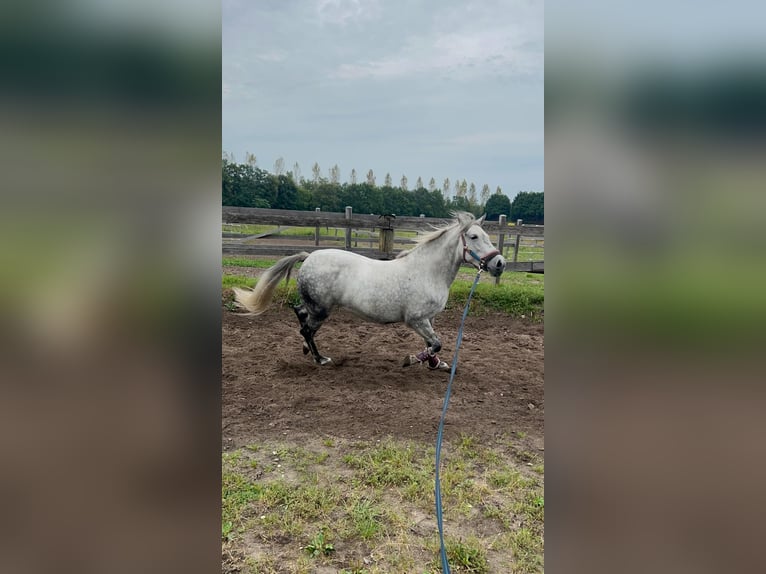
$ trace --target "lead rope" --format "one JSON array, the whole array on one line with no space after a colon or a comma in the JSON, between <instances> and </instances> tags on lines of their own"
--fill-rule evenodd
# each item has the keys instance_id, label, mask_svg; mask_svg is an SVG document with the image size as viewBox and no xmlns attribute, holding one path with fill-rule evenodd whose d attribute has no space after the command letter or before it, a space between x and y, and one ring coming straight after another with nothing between
<instances>
[{"instance_id":1,"label":"lead rope","mask_svg":"<svg viewBox=\"0 0 766 574\"><path fill-rule=\"evenodd\" d=\"M442 574L450 574L450 570L444 541L442 507L440 480L440 467L441 449L445 419L450 397L452 384L455 375L459 350L462 339L464 323L468 313L470 302L483 270L479 269L467 299L457 337L454 355L449 379L438 429L435 457L435 503L438 529L439 533L442 570Z\"/></svg>"}]
</instances>

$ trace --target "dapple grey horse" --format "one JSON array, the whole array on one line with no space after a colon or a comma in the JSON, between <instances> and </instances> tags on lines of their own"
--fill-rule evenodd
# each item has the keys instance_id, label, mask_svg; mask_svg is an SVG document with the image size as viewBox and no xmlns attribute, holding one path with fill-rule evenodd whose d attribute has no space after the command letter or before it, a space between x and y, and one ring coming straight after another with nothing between
<instances>
[{"instance_id":1,"label":"dapple grey horse","mask_svg":"<svg viewBox=\"0 0 766 574\"><path fill-rule=\"evenodd\" d=\"M491 243L487 234L481 227L485 216L477 220L469 212L454 213L455 221L422 237L414 248L400 253L395 259L388 261L374 260L352 252L334 249L319 250L310 254L305 252L283 258L265 272L253 290L234 289L236 302L252 314L260 314L265 311L279 282L283 279L288 279L293 266L300 261L304 262L298 273L297 288L302 303L293 308L300 322L304 354L311 352L315 362L320 365L330 363L331 359L320 354L313 337L334 308L341 306L370 321L380 323L403 322L423 338L426 344L425 350L404 360L406 365L424 361L430 369L450 369L448 365L436 356L442 345L433 328L433 318L445 308L450 287L462 263L467 262L497 277L505 270L505 260Z\"/></svg>"}]
</instances>

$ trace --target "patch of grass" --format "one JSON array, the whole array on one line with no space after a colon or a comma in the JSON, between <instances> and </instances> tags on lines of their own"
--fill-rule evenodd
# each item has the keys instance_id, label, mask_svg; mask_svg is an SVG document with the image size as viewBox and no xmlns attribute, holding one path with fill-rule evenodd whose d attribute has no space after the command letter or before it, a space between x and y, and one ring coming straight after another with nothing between
<instances>
[{"instance_id":1,"label":"patch of grass","mask_svg":"<svg viewBox=\"0 0 766 574\"><path fill-rule=\"evenodd\" d=\"M229 452L222 453L222 462L232 467L237 465L240 461L242 457L242 453L239 451L233 451Z\"/></svg>"},{"instance_id":2,"label":"patch of grass","mask_svg":"<svg viewBox=\"0 0 766 574\"><path fill-rule=\"evenodd\" d=\"M510 470L496 470L489 473L487 477L488 483L492 486L498 488L505 488L510 487L514 488L520 484L521 479L521 475L519 472Z\"/></svg>"},{"instance_id":3,"label":"patch of grass","mask_svg":"<svg viewBox=\"0 0 766 574\"><path fill-rule=\"evenodd\" d=\"M473 459L477 457L478 453L475 439L472 437L461 433L460 439L458 445L459 453L468 458Z\"/></svg>"},{"instance_id":4,"label":"patch of grass","mask_svg":"<svg viewBox=\"0 0 766 574\"><path fill-rule=\"evenodd\" d=\"M391 441L386 441L373 448L358 454L349 454L343 457L343 461L349 466L357 471L355 476L363 483L372 486L412 487L421 483L429 476L422 463L422 454L416 451L412 444L399 445Z\"/></svg>"},{"instance_id":5,"label":"patch of grass","mask_svg":"<svg viewBox=\"0 0 766 574\"><path fill-rule=\"evenodd\" d=\"M464 572L478 574L485 574L489 572L489 567L486 555L486 549L480 540L474 536L471 536L466 539L449 539L445 541L446 553L452 571L457 572ZM436 565L440 567L440 562L437 557Z\"/></svg>"},{"instance_id":6,"label":"patch of grass","mask_svg":"<svg viewBox=\"0 0 766 574\"><path fill-rule=\"evenodd\" d=\"M383 512L372 501L363 498L354 501L350 511L353 527L355 532L362 540L369 540L374 538L380 534L383 528L382 518Z\"/></svg>"},{"instance_id":7,"label":"patch of grass","mask_svg":"<svg viewBox=\"0 0 766 574\"><path fill-rule=\"evenodd\" d=\"M329 437L303 442L259 442L222 455L222 546L229 555L248 557L242 565L242 573L315 572L319 565L328 571L376 574L391 572L439 573L438 540L434 535L435 527L433 491L433 446L390 438L379 441L338 441ZM542 568L544 501L541 476L532 474L507 445L485 446L473 436L463 435L445 444L441 475L444 508L453 536L448 539L448 555L453 573L489 573L489 559L508 566L502 572L533 572ZM494 528L486 529L486 520L496 521ZM336 450L328 451L328 440Z\"/></svg>"},{"instance_id":8,"label":"patch of grass","mask_svg":"<svg viewBox=\"0 0 766 574\"><path fill-rule=\"evenodd\" d=\"M270 555L265 555L257 558L249 557L245 560L246 574L280 574L279 563L275 557Z\"/></svg>"},{"instance_id":9,"label":"patch of grass","mask_svg":"<svg viewBox=\"0 0 766 574\"><path fill-rule=\"evenodd\" d=\"M305 551L310 555L314 557L321 556L328 556L334 552L335 550L334 546L326 540L324 529L320 530L304 548Z\"/></svg>"},{"instance_id":10,"label":"patch of grass","mask_svg":"<svg viewBox=\"0 0 766 574\"><path fill-rule=\"evenodd\" d=\"M254 287L257 282L258 281L254 278L242 276L226 274L222 276L222 288L242 287L246 287L250 288Z\"/></svg>"},{"instance_id":11,"label":"patch of grass","mask_svg":"<svg viewBox=\"0 0 766 574\"><path fill-rule=\"evenodd\" d=\"M542 494L536 491L532 490L525 492L521 500L517 501L512 507L515 514L522 516L528 524L533 524L543 523L544 515L544 498Z\"/></svg>"},{"instance_id":12,"label":"patch of grass","mask_svg":"<svg viewBox=\"0 0 766 574\"><path fill-rule=\"evenodd\" d=\"M515 285L503 284L497 285L480 282L476 287L471 305L472 313L479 313L490 310L501 311L513 316L528 318L534 320L541 320L544 308L544 290L542 285ZM448 307L464 307L471 289L472 281L456 280L451 287L448 303Z\"/></svg>"},{"instance_id":13,"label":"patch of grass","mask_svg":"<svg viewBox=\"0 0 766 574\"><path fill-rule=\"evenodd\" d=\"M515 574L522 574L541 571L542 567L542 541L540 536L532 532L532 529L521 527L510 535L510 544L513 551L514 559L511 571Z\"/></svg>"},{"instance_id":14,"label":"patch of grass","mask_svg":"<svg viewBox=\"0 0 766 574\"><path fill-rule=\"evenodd\" d=\"M339 491L335 487L312 484L297 486L280 480L264 485L260 499L269 510L278 510L297 518L311 521L326 518L339 502L341 497Z\"/></svg>"},{"instance_id":15,"label":"patch of grass","mask_svg":"<svg viewBox=\"0 0 766 574\"><path fill-rule=\"evenodd\" d=\"M231 266L255 268L268 268L274 265L276 260L272 259L253 259L242 257L223 257L222 261L222 265L227 266Z\"/></svg>"},{"instance_id":16,"label":"patch of grass","mask_svg":"<svg viewBox=\"0 0 766 574\"><path fill-rule=\"evenodd\" d=\"M222 539L231 540L243 523L246 507L252 502L260 498L262 494L262 487L252 482L242 475L236 472L224 471L222 475Z\"/></svg>"}]
</instances>

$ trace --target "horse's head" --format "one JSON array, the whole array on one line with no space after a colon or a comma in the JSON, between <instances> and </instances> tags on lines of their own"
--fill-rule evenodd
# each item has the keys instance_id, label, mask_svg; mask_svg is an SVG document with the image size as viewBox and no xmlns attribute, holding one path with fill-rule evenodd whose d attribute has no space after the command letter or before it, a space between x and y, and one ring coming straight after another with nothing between
<instances>
[{"instance_id":1,"label":"horse's head","mask_svg":"<svg viewBox=\"0 0 766 574\"><path fill-rule=\"evenodd\" d=\"M501 254L492 244L488 235L482 228L485 216L483 216L477 220L457 217L462 227L461 237L463 253L463 260L489 272L494 277L498 277L503 273L505 266L505 260Z\"/></svg>"}]
</instances>

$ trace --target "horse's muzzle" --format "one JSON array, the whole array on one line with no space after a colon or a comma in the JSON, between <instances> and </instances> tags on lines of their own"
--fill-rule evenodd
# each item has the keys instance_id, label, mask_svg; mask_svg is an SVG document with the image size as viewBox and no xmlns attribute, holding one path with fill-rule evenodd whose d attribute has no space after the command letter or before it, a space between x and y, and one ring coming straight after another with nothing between
<instances>
[{"instance_id":1,"label":"horse's muzzle","mask_svg":"<svg viewBox=\"0 0 766 574\"><path fill-rule=\"evenodd\" d=\"M505 268L505 260L502 256L498 254L493 257L485 262L485 268L491 276L495 277L499 277L503 272Z\"/></svg>"}]
</instances>

